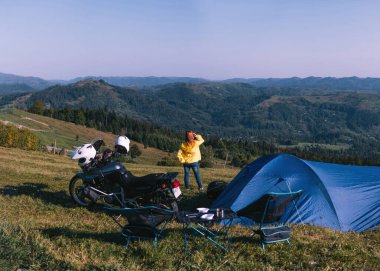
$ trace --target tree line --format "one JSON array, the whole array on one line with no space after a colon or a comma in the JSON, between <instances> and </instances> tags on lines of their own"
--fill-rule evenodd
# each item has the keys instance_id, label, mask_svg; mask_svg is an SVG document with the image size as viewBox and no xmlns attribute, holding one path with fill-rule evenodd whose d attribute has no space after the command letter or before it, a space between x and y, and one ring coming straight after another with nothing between
<instances>
[{"instance_id":1,"label":"tree line","mask_svg":"<svg viewBox=\"0 0 380 271\"><path fill-rule=\"evenodd\" d=\"M201 148L203 166L212 166L215 158L221 159L232 165L241 167L255 159L263 155L282 153L287 153L292 154L304 159L317 161L347 164L368 165L379 165L380 161L376 153L376 147L371 152L370 147L366 147L358 145L347 149L334 150L322 147L316 144L304 147L278 146L269 141L253 141L248 138L223 138L205 133L202 133L206 140L204 145ZM116 134L125 134L131 139L143 144L145 148L151 147L172 153L177 151L184 138L184 132L177 131L172 129L153 124L147 121L137 120L126 115L122 116L106 108L94 109L74 108L66 107L61 109L45 108L43 102L39 101L35 101L29 109L30 112L43 115L108 132ZM168 158L166 158L159 164L164 165L174 165L175 163Z\"/></svg>"}]
</instances>

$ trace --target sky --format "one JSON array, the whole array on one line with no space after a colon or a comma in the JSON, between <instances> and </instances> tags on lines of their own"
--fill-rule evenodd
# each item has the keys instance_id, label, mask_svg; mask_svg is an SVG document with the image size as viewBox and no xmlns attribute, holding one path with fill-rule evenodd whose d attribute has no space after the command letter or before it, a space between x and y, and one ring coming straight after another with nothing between
<instances>
[{"instance_id":1,"label":"sky","mask_svg":"<svg viewBox=\"0 0 380 271\"><path fill-rule=\"evenodd\" d=\"M35 76L47 79L70 79L81 76L187 76L218 80L230 78L274 78L320 76L346 77L350 76L369 77L380 77L380 1L374 0L170 0L52 0L39 1L0 0L0 72L28 76Z\"/></svg>"}]
</instances>

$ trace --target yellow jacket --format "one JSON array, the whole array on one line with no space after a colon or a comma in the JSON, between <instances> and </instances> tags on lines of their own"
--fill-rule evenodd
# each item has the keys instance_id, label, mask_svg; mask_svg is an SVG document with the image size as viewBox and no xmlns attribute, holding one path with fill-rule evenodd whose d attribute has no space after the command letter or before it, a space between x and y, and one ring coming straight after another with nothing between
<instances>
[{"instance_id":1,"label":"yellow jacket","mask_svg":"<svg viewBox=\"0 0 380 271\"><path fill-rule=\"evenodd\" d=\"M180 163L192 163L197 162L201 160L201 153L199 147L204 141L204 140L201 135L196 135L195 138L194 143L193 145L189 144L186 142L182 143L178 152L178 156Z\"/></svg>"}]
</instances>

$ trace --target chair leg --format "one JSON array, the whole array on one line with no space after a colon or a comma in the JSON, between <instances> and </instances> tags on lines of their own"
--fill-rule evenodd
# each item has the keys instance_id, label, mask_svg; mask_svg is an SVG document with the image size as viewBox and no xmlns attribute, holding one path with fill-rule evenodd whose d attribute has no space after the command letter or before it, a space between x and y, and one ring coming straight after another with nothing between
<instances>
[{"instance_id":1,"label":"chair leg","mask_svg":"<svg viewBox=\"0 0 380 271\"><path fill-rule=\"evenodd\" d=\"M185 253L187 255L189 254L188 245L187 236L186 227L185 229L185 225L183 222L182 227L182 232L184 237Z\"/></svg>"},{"instance_id":2,"label":"chair leg","mask_svg":"<svg viewBox=\"0 0 380 271\"><path fill-rule=\"evenodd\" d=\"M226 235L227 241L228 246L227 244L227 250L229 251L231 248L231 243L230 239L228 235L228 231Z\"/></svg>"},{"instance_id":3,"label":"chair leg","mask_svg":"<svg viewBox=\"0 0 380 271\"><path fill-rule=\"evenodd\" d=\"M130 237L128 237L126 243L125 247L127 248L129 244L130 240Z\"/></svg>"}]
</instances>

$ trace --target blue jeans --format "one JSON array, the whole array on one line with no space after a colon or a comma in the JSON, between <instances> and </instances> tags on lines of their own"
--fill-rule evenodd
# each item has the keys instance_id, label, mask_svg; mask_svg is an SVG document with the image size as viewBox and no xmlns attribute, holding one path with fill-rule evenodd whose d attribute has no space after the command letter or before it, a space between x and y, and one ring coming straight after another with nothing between
<instances>
[{"instance_id":1,"label":"blue jeans","mask_svg":"<svg viewBox=\"0 0 380 271\"><path fill-rule=\"evenodd\" d=\"M185 164L183 164L185 176L184 174L184 182L187 189L191 188L190 187L189 179L190 173L190 169L192 169L194 174L199 188L201 188L203 187L199 172L199 163L197 162L189 164L183 163Z\"/></svg>"}]
</instances>

